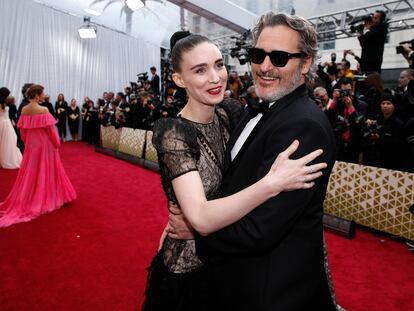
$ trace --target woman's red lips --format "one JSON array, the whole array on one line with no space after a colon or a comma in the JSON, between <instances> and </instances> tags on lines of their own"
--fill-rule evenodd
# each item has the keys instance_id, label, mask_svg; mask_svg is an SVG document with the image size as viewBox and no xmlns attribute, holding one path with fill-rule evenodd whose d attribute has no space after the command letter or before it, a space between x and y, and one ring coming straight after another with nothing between
<instances>
[{"instance_id":1,"label":"woman's red lips","mask_svg":"<svg viewBox=\"0 0 414 311\"><path fill-rule=\"evenodd\" d=\"M222 87L220 86L221 87L217 87L210 89L208 89L207 92L212 95L217 95L221 93L221 91Z\"/></svg>"}]
</instances>

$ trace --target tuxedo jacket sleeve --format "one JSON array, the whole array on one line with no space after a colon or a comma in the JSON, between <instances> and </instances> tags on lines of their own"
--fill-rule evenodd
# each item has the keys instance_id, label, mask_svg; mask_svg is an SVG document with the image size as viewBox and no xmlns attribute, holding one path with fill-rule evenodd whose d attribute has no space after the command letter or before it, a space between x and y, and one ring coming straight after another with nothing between
<instances>
[{"instance_id":1,"label":"tuxedo jacket sleeve","mask_svg":"<svg viewBox=\"0 0 414 311\"><path fill-rule=\"evenodd\" d=\"M222 257L249 256L265 253L279 246L283 240L292 230L300 221L299 230L312 232L312 226L317 227L320 223L322 215L322 205L330 173L334 160L334 140L331 128L326 118L313 101L306 97L289 104L275 112L269 111L262 119L268 118L257 125L258 129L255 129L244 145L234 160L223 180L222 196L228 196L247 187L266 175L278 154L283 151L297 138L300 143L299 148L291 158L299 158L321 147L325 152L313 163L327 162L329 166L322 177L317 180L315 186L310 189L284 192L272 198L235 223L206 237L197 237L197 252L203 261L213 261ZM305 216L307 221L302 221Z\"/></svg>"}]
</instances>

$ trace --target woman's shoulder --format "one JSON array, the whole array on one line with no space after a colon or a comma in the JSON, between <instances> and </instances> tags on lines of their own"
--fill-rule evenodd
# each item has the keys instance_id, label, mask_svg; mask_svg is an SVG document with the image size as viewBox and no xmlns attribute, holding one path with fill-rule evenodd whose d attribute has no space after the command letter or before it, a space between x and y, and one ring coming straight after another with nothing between
<instances>
[{"instance_id":1,"label":"woman's shoulder","mask_svg":"<svg viewBox=\"0 0 414 311\"><path fill-rule=\"evenodd\" d=\"M23 112L19 118L18 125L18 127L26 129L39 128L55 125L57 122L55 118L49 113L47 107L44 113L23 114Z\"/></svg>"},{"instance_id":2,"label":"woman's shoulder","mask_svg":"<svg viewBox=\"0 0 414 311\"><path fill-rule=\"evenodd\" d=\"M230 98L227 98L222 101L217 107L217 111L220 115L225 117L228 121L229 125L231 129L237 124L240 118L243 111L243 108L238 100Z\"/></svg>"},{"instance_id":3,"label":"woman's shoulder","mask_svg":"<svg viewBox=\"0 0 414 311\"><path fill-rule=\"evenodd\" d=\"M163 149L174 149L174 146L181 148L185 145L191 148L195 147L196 143L197 135L197 131L195 127L189 122L182 118L178 117L172 117L159 119L154 123L153 143L158 150Z\"/></svg>"},{"instance_id":4,"label":"woman's shoulder","mask_svg":"<svg viewBox=\"0 0 414 311\"><path fill-rule=\"evenodd\" d=\"M36 107L31 107L26 105L26 106L22 108L21 115L26 116L32 116L44 114L47 114L49 111L47 107L40 106Z\"/></svg>"},{"instance_id":5,"label":"woman's shoulder","mask_svg":"<svg viewBox=\"0 0 414 311\"><path fill-rule=\"evenodd\" d=\"M173 131L180 132L184 131L188 132L195 131L195 129L193 125L189 122L188 123L185 119L178 117L170 117L168 118L161 118L157 120L154 124L154 134L157 133L162 133L166 131Z\"/></svg>"}]
</instances>

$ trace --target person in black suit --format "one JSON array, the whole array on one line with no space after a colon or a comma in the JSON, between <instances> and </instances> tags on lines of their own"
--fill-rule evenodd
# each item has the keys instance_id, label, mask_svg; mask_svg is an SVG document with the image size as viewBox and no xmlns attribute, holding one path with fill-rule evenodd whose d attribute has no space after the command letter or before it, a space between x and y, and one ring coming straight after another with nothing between
<instances>
[{"instance_id":1,"label":"person in black suit","mask_svg":"<svg viewBox=\"0 0 414 311\"><path fill-rule=\"evenodd\" d=\"M6 104L9 108L9 118L11 121L14 129L17 130L18 115L18 111L16 106L15 104L16 100L14 96L8 96L6 99Z\"/></svg>"},{"instance_id":2,"label":"person in black suit","mask_svg":"<svg viewBox=\"0 0 414 311\"><path fill-rule=\"evenodd\" d=\"M233 133L227 146L226 164L219 197L229 196L253 184L265 175L276 157L296 138L301 142L295 157L299 157L319 148L325 151L319 160L328 163L328 168L312 188L283 193L271 198L238 221L218 231L205 236L196 235L196 250L200 259L212 269L214 299L218 304L213 310L266 311L337 310L325 253L322 218L324 201L330 173L335 160L335 138L328 119L308 95L306 84L309 72L317 52L317 35L310 23L298 17L270 12L261 17L253 32L255 48L249 52L257 94L264 102L270 103L268 110L263 108L263 113L253 114L247 109Z\"/></svg>"},{"instance_id":3,"label":"person in black suit","mask_svg":"<svg viewBox=\"0 0 414 311\"><path fill-rule=\"evenodd\" d=\"M366 32L361 34L358 38L362 49L361 54L360 60L361 70L365 73L369 73L374 72L381 73L381 68L383 57L384 46L386 39L388 31L388 25L386 21L386 15L384 11L377 10L372 16L371 20L367 21L365 26Z\"/></svg>"},{"instance_id":4,"label":"person in black suit","mask_svg":"<svg viewBox=\"0 0 414 311\"><path fill-rule=\"evenodd\" d=\"M157 73L156 74L156 69L153 65L150 69L152 76L150 80L151 87L155 95L160 95L160 88L159 83L160 85L160 79Z\"/></svg>"},{"instance_id":5,"label":"person in black suit","mask_svg":"<svg viewBox=\"0 0 414 311\"><path fill-rule=\"evenodd\" d=\"M50 101L50 97L49 95L45 95L44 100L40 105L48 108L50 114L53 116L55 115L55 111L51 102Z\"/></svg>"}]
</instances>

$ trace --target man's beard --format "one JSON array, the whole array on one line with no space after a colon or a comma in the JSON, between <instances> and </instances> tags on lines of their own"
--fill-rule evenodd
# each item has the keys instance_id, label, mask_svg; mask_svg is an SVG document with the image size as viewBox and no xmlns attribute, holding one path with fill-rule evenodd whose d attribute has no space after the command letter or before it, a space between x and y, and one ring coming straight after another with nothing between
<instances>
[{"instance_id":1,"label":"man's beard","mask_svg":"<svg viewBox=\"0 0 414 311\"><path fill-rule=\"evenodd\" d=\"M279 80L287 83L284 85L279 85L277 90L276 88L271 94L260 94L260 92L259 88L256 88L256 92L259 97L260 98L265 101L270 102L274 102L280 99L289 94L297 88L301 83L301 81L302 73L301 73L303 65L301 64L300 64L297 70L292 77L282 77L283 80ZM261 75L265 76L267 75L263 74Z\"/></svg>"}]
</instances>

